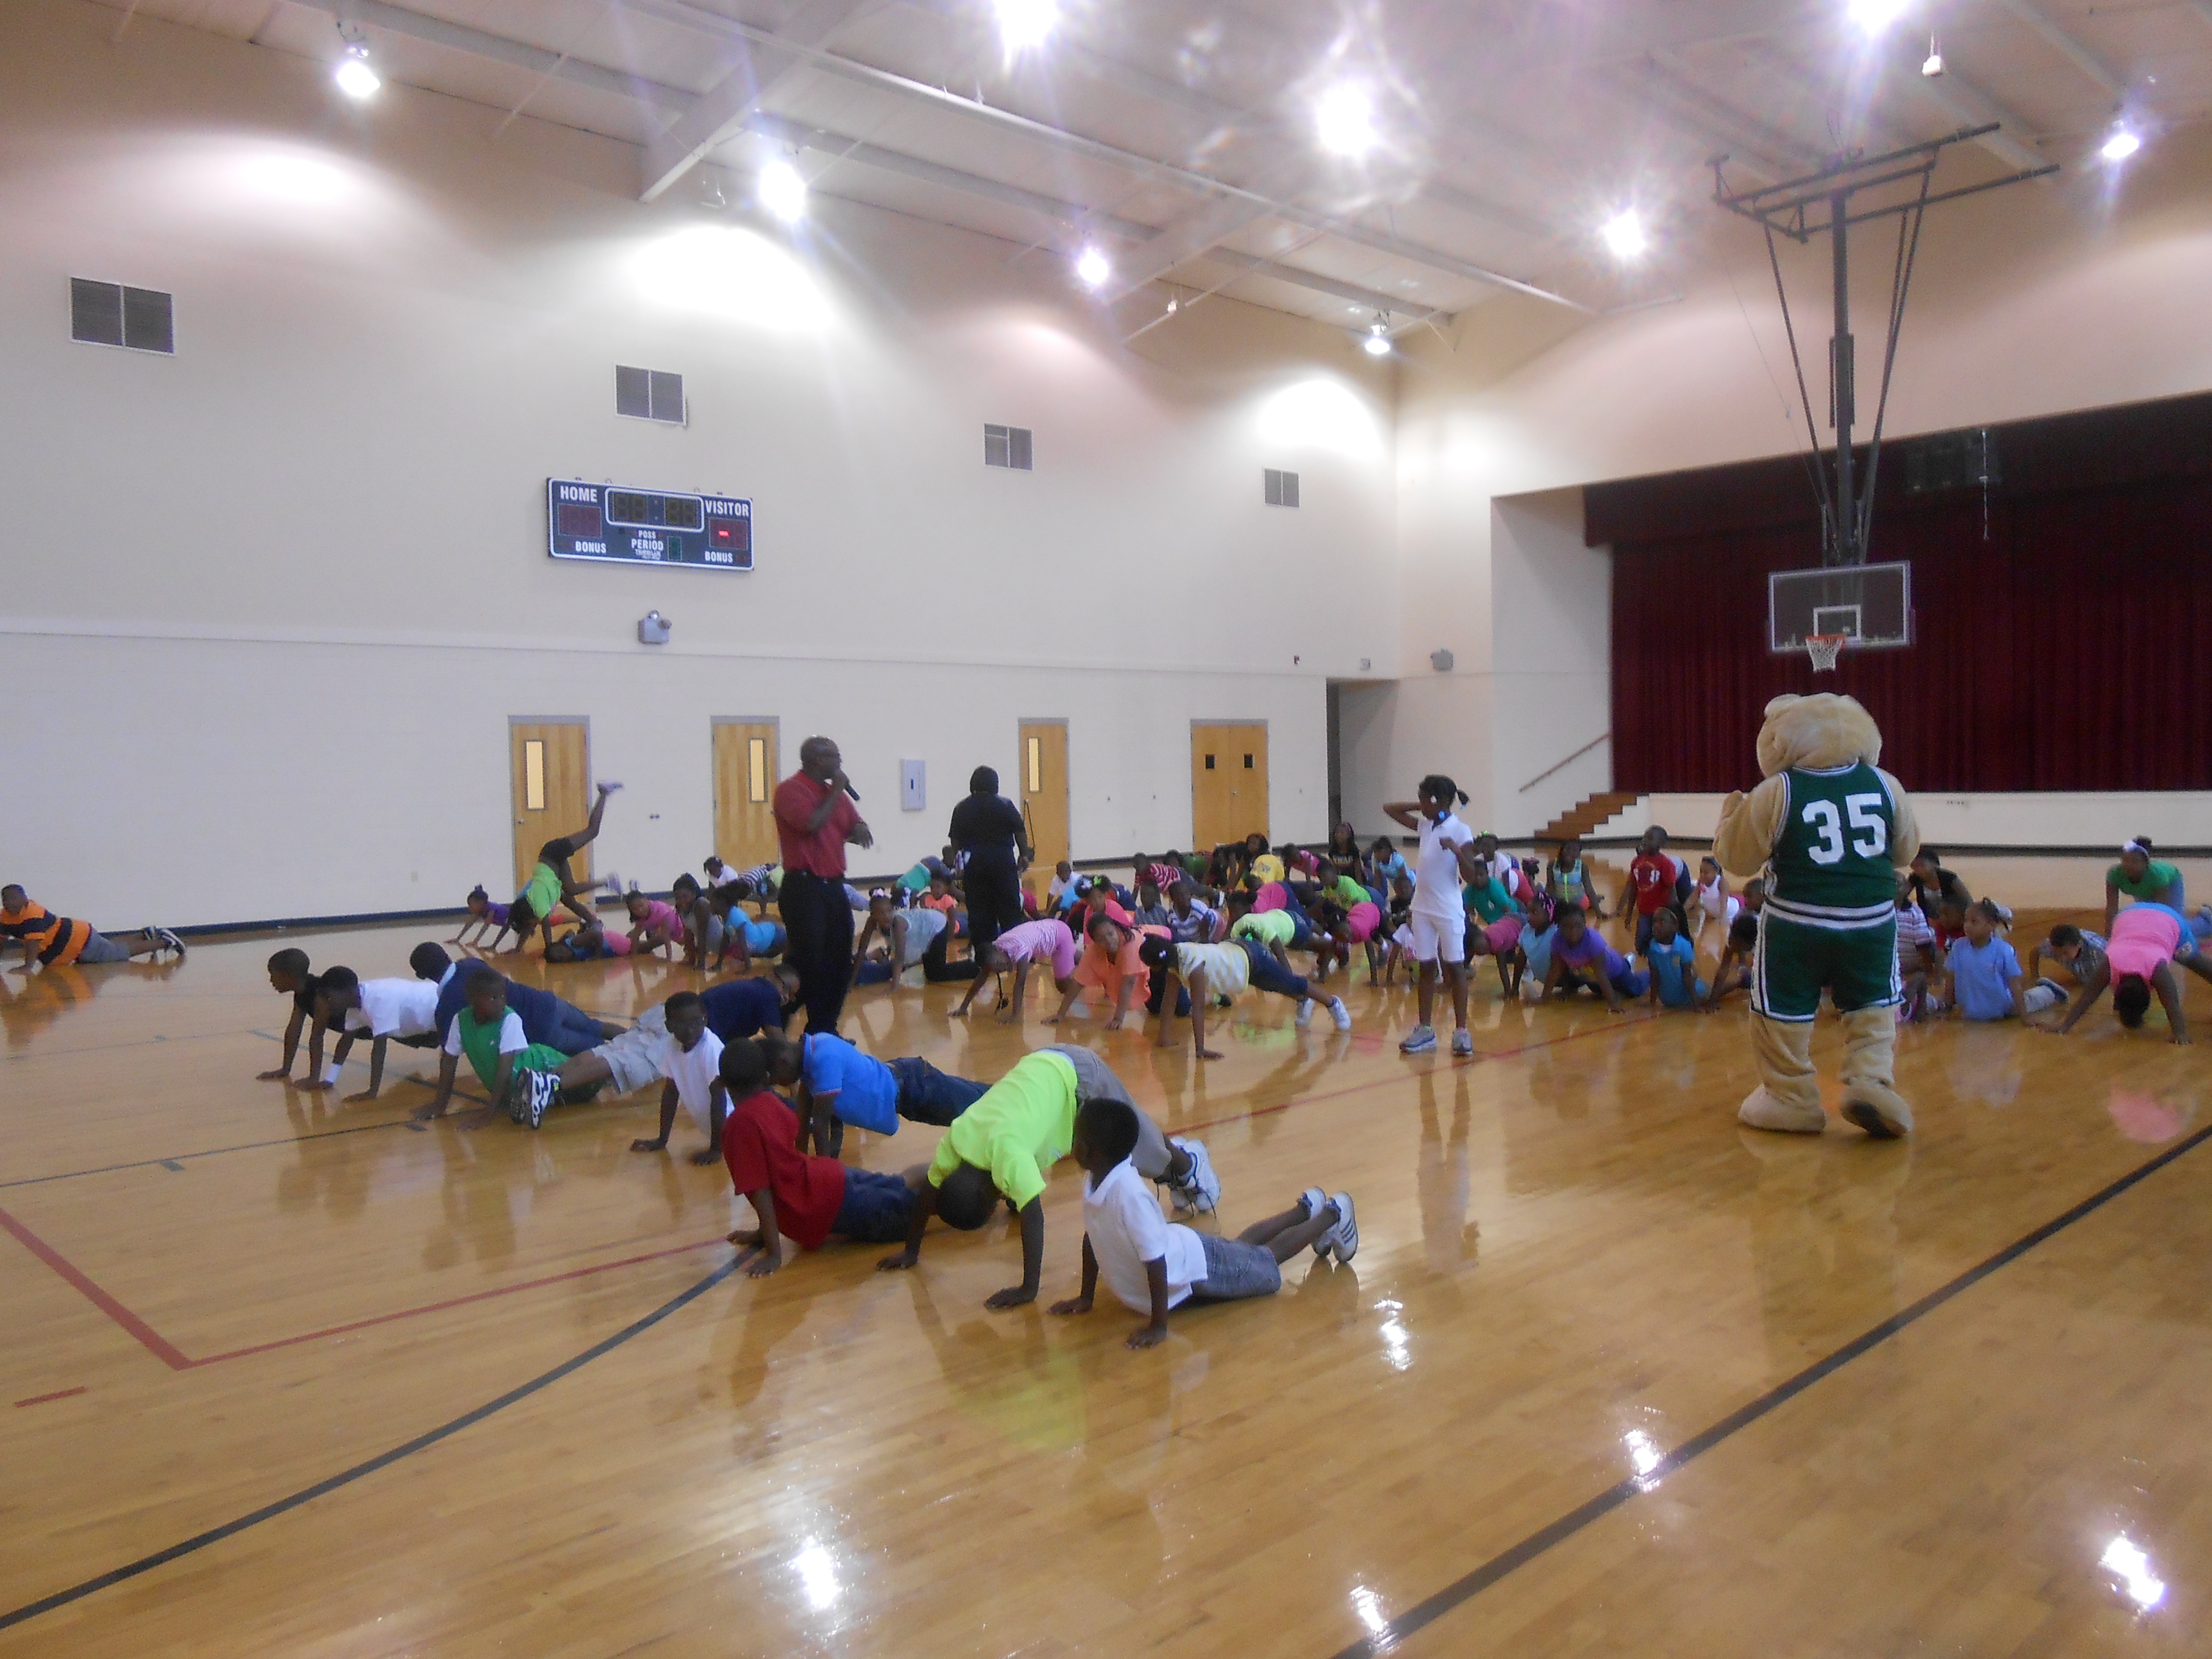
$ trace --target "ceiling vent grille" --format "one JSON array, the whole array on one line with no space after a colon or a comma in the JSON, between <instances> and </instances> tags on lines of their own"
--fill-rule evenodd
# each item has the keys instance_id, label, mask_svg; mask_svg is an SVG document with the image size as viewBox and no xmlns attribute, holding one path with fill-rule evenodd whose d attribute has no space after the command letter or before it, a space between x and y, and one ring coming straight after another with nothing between
<instances>
[{"instance_id":1,"label":"ceiling vent grille","mask_svg":"<svg viewBox=\"0 0 2212 1659\"><path fill-rule=\"evenodd\" d=\"M1263 484L1266 505L1293 508L1300 507L1299 475L1294 471L1265 469Z\"/></svg>"},{"instance_id":2,"label":"ceiling vent grille","mask_svg":"<svg viewBox=\"0 0 2212 1659\"><path fill-rule=\"evenodd\" d=\"M984 460L986 465L1026 471L1032 470L1032 430L1024 428L987 424L984 428Z\"/></svg>"},{"instance_id":3,"label":"ceiling vent grille","mask_svg":"<svg viewBox=\"0 0 2212 1659\"><path fill-rule=\"evenodd\" d=\"M174 355L173 295L169 293L75 277L71 278L71 332L73 340L149 352Z\"/></svg>"},{"instance_id":4,"label":"ceiling vent grille","mask_svg":"<svg viewBox=\"0 0 2212 1659\"><path fill-rule=\"evenodd\" d=\"M616 367L616 406L617 415L683 425L688 420L682 374L624 366Z\"/></svg>"}]
</instances>

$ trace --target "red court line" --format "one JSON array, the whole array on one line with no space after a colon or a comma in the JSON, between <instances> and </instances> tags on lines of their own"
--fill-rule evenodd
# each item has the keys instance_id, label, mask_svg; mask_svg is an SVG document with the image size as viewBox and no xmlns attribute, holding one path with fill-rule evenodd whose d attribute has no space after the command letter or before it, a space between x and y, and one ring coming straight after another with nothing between
<instances>
[{"instance_id":1,"label":"red court line","mask_svg":"<svg viewBox=\"0 0 2212 1659\"><path fill-rule=\"evenodd\" d=\"M6 1210L0 1208L0 1228L3 1228L107 1316L173 1370L188 1370L193 1363L135 1314L114 1298Z\"/></svg>"},{"instance_id":2,"label":"red court line","mask_svg":"<svg viewBox=\"0 0 2212 1659\"><path fill-rule=\"evenodd\" d=\"M26 1407L82 1395L88 1392L88 1388L83 1384L73 1388L15 1401L12 1404L16 1407Z\"/></svg>"},{"instance_id":3,"label":"red court line","mask_svg":"<svg viewBox=\"0 0 2212 1659\"><path fill-rule=\"evenodd\" d=\"M200 1367L472 1304L641 1263L688 1253L726 1241L720 1234L714 1237L518 1283L377 1316L329 1328L261 1343L189 1361L191 1367Z\"/></svg>"}]
</instances>

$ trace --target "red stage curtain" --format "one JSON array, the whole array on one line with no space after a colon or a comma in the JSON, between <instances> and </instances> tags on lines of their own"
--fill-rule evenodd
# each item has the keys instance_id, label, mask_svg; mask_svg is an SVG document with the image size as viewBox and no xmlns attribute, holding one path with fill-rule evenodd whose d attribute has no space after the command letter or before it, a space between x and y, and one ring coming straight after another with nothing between
<instances>
[{"instance_id":1,"label":"red stage curtain","mask_svg":"<svg viewBox=\"0 0 2212 1659\"><path fill-rule=\"evenodd\" d=\"M1911 561L1917 642L1907 650L1845 652L1835 674L1814 676L1802 655L1774 656L1765 647L1767 573L1819 564L1818 536L1810 522L1779 525L1764 495L1741 514L1686 512L1686 535L1651 521L1631 526L1614 497L1592 517L1594 542L1607 514L1643 534L1614 541L1613 596L1613 750L1616 787L1627 790L1703 793L1749 787L1759 777L1753 744L1765 701L1781 691L1844 690L1865 703L1884 730L1884 764L1917 792L2212 789L2212 478L2120 480L2039 493L2021 482L1986 504L1978 490L1916 501L1886 489L1876 515L1874 561ZM1659 501L1650 487L1638 486L1645 507Z\"/></svg>"}]
</instances>

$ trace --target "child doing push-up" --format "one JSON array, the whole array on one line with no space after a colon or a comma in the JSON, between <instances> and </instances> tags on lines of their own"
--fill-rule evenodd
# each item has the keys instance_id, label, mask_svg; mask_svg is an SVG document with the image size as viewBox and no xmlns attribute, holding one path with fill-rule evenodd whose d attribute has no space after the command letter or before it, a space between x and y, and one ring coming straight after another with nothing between
<instances>
[{"instance_id":1,"label":"child doing push-up","mask_svg":"<svg viewBox=\"0 0 2212 1659\"><path fill-rule=\"evenodd\" d=\"M1091 1312L1100 1278L1125 1305L1151 1319L1126 1340L1132 1350L1156 1346L1168 1335L1168 1313L1177 1305L1255 1298L1273 1294L1281 1287L1281 1265L1310 1246L1318 1259L1351 1262L1359 1246L1353 1204L1346 1192L1326 1197L1320 1188L1308 1188L1290 1209L1251 1225L1232 1241L1167 1221L1133 1159L1142 1129L1135 1109L1115 1100L1089 1101L1078 1114L1073 1128L1073 1156L1085 1174L1085 1233L1080 1293L1051 1306L1054 1315L1070 1316Z\"/></svg>"}]
</instances>

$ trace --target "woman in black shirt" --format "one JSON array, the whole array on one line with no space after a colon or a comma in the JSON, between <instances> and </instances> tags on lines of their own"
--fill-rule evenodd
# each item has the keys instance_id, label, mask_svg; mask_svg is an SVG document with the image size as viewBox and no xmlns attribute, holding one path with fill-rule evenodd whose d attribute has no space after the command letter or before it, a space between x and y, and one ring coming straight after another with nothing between
<instances>
[{"instance_id":1,"label":"woman in black shirt","mask_svg":"<svg viewBox=\"0 0 2212 1659\"><path fill-rule=\"evenodd\" d=\"M1023 815L1013 802L999 794L999 775L988 766L976 768L970 779L971 793L952 810L948 840L966 859L963 878L969 917L971 949L977 956L1004 931L1024 920L1018 875L1030 862L1031 850Z\"/></svg>"}]
</instances>

